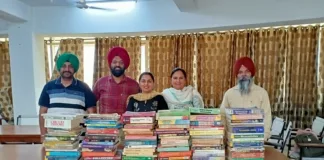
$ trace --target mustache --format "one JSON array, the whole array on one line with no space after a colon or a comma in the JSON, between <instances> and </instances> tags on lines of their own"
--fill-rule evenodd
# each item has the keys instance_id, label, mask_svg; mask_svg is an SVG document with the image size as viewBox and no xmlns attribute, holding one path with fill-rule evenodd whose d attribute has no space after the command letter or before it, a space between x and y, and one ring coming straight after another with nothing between
<instances>
[{"instance_id":1,"label":"mustache","mask_svg":"<svg viewBox=\"0 0 324 160\"><path fill-rule=\"evenodd\" d=\"M64 71L63 74L65 73L69 73L72 74L72 73L68 71Z\"/></svg>"},{"instance_id":2,"label":"mustache","mask_svg":"<svg viewBox=\"0 0 324 160\"><path fill-rule=\"evenodd\" d=\"M116 70L117 68L121 70L124 68L121 67L115 67L112 69Z\"/></svg>"}]
</instances>

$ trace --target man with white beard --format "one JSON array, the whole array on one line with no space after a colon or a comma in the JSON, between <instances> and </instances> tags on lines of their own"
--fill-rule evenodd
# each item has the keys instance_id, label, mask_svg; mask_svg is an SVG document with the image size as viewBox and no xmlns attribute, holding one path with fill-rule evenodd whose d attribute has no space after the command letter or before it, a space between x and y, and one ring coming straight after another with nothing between
<instances>
[{"instance_id":1,"label":"man with white beard","mask_svg":"<svg viewBox=\"0 0 324 160\"><path fill-rule=\"evenodd\" d=\"M235 62L234 69L234 73L237 77L237 85L230 89L225 92L222 104L221 105L221 111L223 122L226 123L225 118L225 108L248 108L255 107L260 108L264 110L264 139L267 140L270 136L270 131L272 120L271 109L270 105L269 98L267 91L261 87L255 84L253 80L255 73L255 67L253 62L250 58L246 57L242 57Z\"/></svg>"}]
</instances>

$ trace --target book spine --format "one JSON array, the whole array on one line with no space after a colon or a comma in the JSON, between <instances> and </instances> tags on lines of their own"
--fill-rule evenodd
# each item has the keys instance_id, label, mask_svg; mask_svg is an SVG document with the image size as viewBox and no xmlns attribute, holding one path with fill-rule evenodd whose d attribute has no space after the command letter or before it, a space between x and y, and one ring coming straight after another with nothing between
<instances>
[{"instance_id":1,"label":"book spine","mask_svg":"<svg viewBox=\"0 0 324 160\"><path fill-rule=\"evenodd\" d=\"M111 149L115 147L116 146L111 145L111 146L104 145L100 145L86 144L82 144L82 148L88 148L92 149L99 148L107 148Z\"/></svg>"},{"instance_id":2,"label":"book spine","mask_svg":"<svg viewBox=\"0 0 324 160\"><path fill-rule=\"evenodd\" d=\"M231 135L229 136L233 139L240 138L246 139L244 138L264 138L264 135L262 134L249 134L245 135Z\"/></svg>"},{"instance_id":3,"label":"book spine","mask_svg":"<svg viewBox=\"0 0 324 160\"><path fill-rule=\"evenodd\" d=\"M191 115L190 118L191 121L221 121L221 115Z\"/></svg>"},{"instance_id":4,"label":"book spine","mask_svg":"<svg viewBox=\"0 0 324 160\"><path fill-rule=\"evenodd\" d=\"M264 143L262 142L246 142L248 143L242 142L230 142L230 146L233 147L259 147L264 145Z\"/></svg>"},{"instance_id":5,"label":"book spine","mask_svg":"<svg viewBox=\"0 0 324 160\"><path fill-rule=\"evenodd\" d=\"M152 117L124 117L123 120L125 124L139 124L152 123L154 122L154 118Z\"/></svg>"},{"instance_id":6,"label":"book spine","mask_svg":"<svg viewBox=\"0 0 324 160\"><path fill-rule=\"evenodd\" d=\"M82 144L85 145L95 145L110 146L114 145L119 141L111 140L113 141L103 142L87 142L83 141Z\"/></svg>"},{"instance_id":7,"label":"book spine","mask_svg":"<svg viewBox=\"0 0 324 160\"><path fill-rule=\"evenodd\" d=\"M229 155L233 158L264 158L264 153L248 152L241 153L239 152L233 152Z\"/></svg>"},{"instance_id":8,"label":"book spine","mask_svg":"<svg viewBox=\"0 0 324 160\"><path fill-rule=\"evenodd\" d=\"M72 120L66 120L50 119L45 119L45 127L48 128L58 128L67 129L71 129L73 127L72 124Z\"/></svg>"},{"instance_id":9,"label":"book spine","mask_svg":"<svg viewBox=\"0 0 324 160\"><path fill-rule=\"evenodd\" d=\"M123 156L123 158L121 159L126 160L154 160L154 157L150 157L138 156Z\"/></svg>"},{"instance_id":10,"label":"book spine","mask_svg":"<svg viewBox=\"0 0 324 160\"><path fill-rule=\"evenodd\" d=\"M161 137L167 137L180 136L187 136L190 134L188 133L178 133L174 134L160 134L158 135L159 139Z\"/></svg>"},{"instance_id":11,"label":"book spine","mask_svg":"<svg viewBox=\"0 0 324 160\"><path fill-rule=\"evenodd\" d=\"M141 145L157 145L157 141L146 140L144 141L135 141L125 140L125 143L124 141L125 146Z\"/></svg>"},{"instance_id":12,"label":"book spine","mask_svg":"<svg viewBox=\"0 0 324 160\"><path fill-rule=\"evenodd\" d=\"M157 118L159 119L157 120L189 120L189 116L161 116Z\"/></svg>"},{"instance_id":13,"label":"book spine","mask_svg":"<svg viewBox=\"0 0 324 160\"><path fill-rule=\"evenodd\" d=\"M238 115L254 114L259 114L263 113L263 110L255 108L256 109L238 109L232 108L234 109L230 109L226 110L226 111L227 114Z\"/></svg>"},{"instance_id":14,"label":"book spine","mask_svg":"<svg viewBox=\"0 0 324 160\"><path fill-rule=\"evenodd\" d=\"M262 119L255 119L251 120L253 119L249 119L247 120L229 120L230 123L262 123L265 121Z\"/></svg>"},{"instance_id":15,"label":"book spine","mask_svg":"<svg viewBox=\"0 0 324 160\"><path fill-rule=\"evenodd\" d=\"M232 129L231 129L233 133L264 133L264 127L232 127Z\"/></svg>"},{"instance_id":16,"label":"book spine","mask_svg":"<svg viewBox=\"0 0 324 160\"><path fill-rule=\"evenodd\" d=\"M212 108L214 109L208 108L190 108L190 113L206 114L220 114L220 109Z\"/></svg>"},{"instance_id":17,"label":"book spine","mask_svg":"<svg viewBox=\"0 0 324 160\"><path fill-rule=\"evenodd\" d=\"M63 152L57 151L48 151L50 152L46 152L46 156L74 156L72 157L80 156L80 152L76 152L62 151Z\"/></svg>"},{"instance_id":18,"label":"book spine","mask_svg":"<svg viewBox=\"0 0 324 160\"><path fill-rule=\"evenodd\" d=\"M231 115L231 120L240 120L255 119L263 119L263 115L259 114L253 114L255 115L249 114L251 115Z\"/></svg>"},{"instance_id":19,"label":"book spine","mask_svg":"<svg viewBox=\"0 0 324 160\"><path fill-rule=\"evenodd\" d=\"M213 126L221 126L222 124L222 122L220 121L190 121L190 125L193 126L206 126L204 125Z\"/></svg>"},{"instance_id":20,"label":"book spine","mask_svg":"<svg viewBox=\"0 0 324 160\"><path fill-rule=\"evenodd\" d=\"M208 131L200 130L191 130L190 133L190 135L196 136L197 135L216 135L223 134L224 132L224 130L206 130Z\"/></svg>"},{"instance_id":21,"label":"book spine","mask_svg":"<svg viewBox=\"0 0 324 160\"><path fill-rule=\"evenodd\" d=\"M159 119L158 124L169 124L184 125L189 125L190 124L190 120L160 120Z\"/></svg>"},{"instance_id":22,"label":"book spine","mask_svg":"<svg viewBox=\"0 0 324 160\"><path fill-rule=\"evenodd\" d=\"M148 112L125 112L123 115L123 117L153 117L157 114L156 113L155 111L152 111Z\"/></svg>"}]
</instances>

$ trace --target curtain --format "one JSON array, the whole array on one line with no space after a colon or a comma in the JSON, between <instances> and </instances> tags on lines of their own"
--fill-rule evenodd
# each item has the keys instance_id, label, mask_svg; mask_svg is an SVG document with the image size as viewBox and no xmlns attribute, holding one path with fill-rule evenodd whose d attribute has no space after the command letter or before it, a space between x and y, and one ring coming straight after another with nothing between
<instances>
[{"instance_id":1,"label":"curtain","mask_svg":"<svg viewBox=\"0 0 324 160\"><path fill-rule=\"evenodd\" d=\"M273 116L277 116L286 118L284 110L283 94L284 78L284 69L286 49L286 43L287 33L285 28L272 28L268 29L252 30L252 50L253 60L256 66L255 83L263 88L268 91L269 98L272 110Z\"/></svg>"},{"instance_id":2,"label":"curtain","mask_svg":"<svg viewBox=\"0 0 324 160\"><path fill-rule=\"evenodd\" d=\"M45 70L46 82L49 82L51 77L50 76L49 72L50 74L49 67L49 61L48 52L47 45L48 41L46 40L44 40L44 50L45 64Z\"/></svg>"},{"instance_id":3,"label":"curtain","mask_svg":"<svg viewBox=\"0 0 324 160\"><path fill-rule=\"evenodd\" d=\"M138 80L139 77L141 73L141 38L139 37L123 37L121 38L120 39L120 46L126 49L127 50L130 57L130 65L128 69L126 71L126 75L127 75L136 80Z\"/></svg>"},{"instance_id":4,"label":"curtain","mask_svg":"<svg viewBox=\"0 0 324 160\"><path fill-rule=\"evenodd\" d=\"M312 125L312 122L316 113L317 98L316 75L316 68L317 42L319 27L317 26L310 26L304 27L300 26L298 27L292 27L288 28L287 54L286 67L286 80L285 87L286 101L289 105L285 107L285 112L288 116L288 120L292 121L294 127L306 128Z\"/></svg>"},{"instance_id":5,"label":"curtain","mask_svg":"<svg viewBox=\"0 0 324 160\"><path fill-rule=\"evenodd\" d=\"M9 46L9 42L5 41L6 42L0 42L0 114L1 116L7 123L12 124L14 119L13 116L12 94L11 83L11 78L10 61Z\"/></svg>"},{"instance_id":6,"label":"curtain","mask_svg":"<svg viewBox=\"0 0 324 160\"><path fill-rule=\"evenodd\" d=\"M106 76L110 74L110 71L109 66L107 60L107 53L112 47L121 46L119 47L124 47L128 52L131 60L129 68L126 70L126 74L132 78L136 79L139 77L140 73L141 63L140 59L141 55L141 41L140 37L110 37L108 38L96 38L95 41L95 48L94 69L94 78L93 76L94 83L100 78Z\"/></svg>"},{"instance_id":7,"label":"curtain","mask_svg":"<svg viewBox=\"0 0 324 160\"><path fill-rule=\"evenodd\" d=\"M231 60L230 71L233 72L233 67L236 61L237 60L242 57L248 57L252 58L251 46L251 31L249 30L245 30L241 31L234 31L233 34L233 40L231 58L232 56ZM234 86L236 85L236 75L232 74L231 81L231 85Z\"/></svg>"},{"instance_id":8,"label":"curtain","mask_svg":"<svg viewBox=\"0 0 324 160\"><path fill-rule=\"evenodd\" d=\"M7 41L3 42L0 42L0 68L0 88L2 87L6 87L11 86L11 78L10 63L9 46L9 42Z\"/></svg>"},{"instance_id":9,"label":"curtain","mask_svg":"<svg viewBox=\"0 0 324 160\"><path fill-rule=\"evenodd\" d=\"M320 55L319 60L320 58L319 65L319 69L318 88L318 108L317 115L323 117L324 117L324 105L323 101L324 89L324 31L322 28L320 34L321 34L320 45Z\"/></svg>"},{"instance_id":10,"label":"curtain","mask_svg":"<svg viewBox=\"0 0 324 160\"><path fill-rule=\"evenodd\" d=\"M176 44L176 67L179 67L185 70L187 74L187 81L188 85L194 85L194 81L196 81L193 79L194 75L194 70L196 69L196 65L194 65L195 47L195 42L196 36L192 34L187 34L183 35L180 35L176 36L177 41ZM170 69L169 74L171 71Z\"/></svg>"},{"instance_id":11,"label":"curtain","mask_svg":"<svg viewBox=\"0 0 324 160\"><path fill-rule=\"evenodd\" d=\"M78 58L80 62L79 69L74 75L74 77L82 81L83 81L84 77L84 70L83 63L84 65L83 51L84 45L84 41L85 40L77 38L79 39L62 39L60 42L59 50L59 54L56 54L54 62L56 62L57 59L59 55L65 52L70 52L76 55ZM58 78L60 75L58 71L56 69L56 63L53 69L51 80Z\"/></svg>"},{"instance_id":12,"label":"curtain","mask_svg":"<svg viewBox=\"0 0 324 160\"><path fill-rule=\"evenodd\" d=\"M232 46L234 37L232 32L223 32L225 33L203 34L199 34L197 42L197 77L199 77L197 81L198 89L202 96L206 105L211 107L217 105L221 104L223 97L224 92L231 87L231 82L232 72L231 68L232 62Z\"/></svg>"},{"instance_id":13,"label":"curtain","mask_svg":"<svg viewBox=\"0 0 324 160\"><path fill-rule=\"evenodd\" d=\"M164 88L169 88L171 84L170 81L171 80L170 75L171 71L176 67L176 45L177 41L176 40L176 36L172 35L168 36L156 36L148 37L149 45L149 70L154 74L155 80L155 84L157 84L155 87L156 91L161 92Z\"/></svg>"}]
</instances>

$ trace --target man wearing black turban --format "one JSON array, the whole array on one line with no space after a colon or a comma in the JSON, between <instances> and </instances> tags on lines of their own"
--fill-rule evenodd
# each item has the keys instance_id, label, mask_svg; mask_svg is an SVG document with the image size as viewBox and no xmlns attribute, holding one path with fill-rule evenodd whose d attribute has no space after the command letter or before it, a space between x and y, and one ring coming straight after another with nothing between
<instances>
[{"instance_id":1,"label":"man wearing black turban","mask_svg":"<svg viewBox=\"0 0 324 160\"><path fill-rule=\"evenodd\" d=\"M74 74L78 71L79 67L79 61L76 55L71 53L66 52L59 56L56 62L56 69L60 72L60 77L54 80L47 83L44 87L39 99L39 104L40 108L39 113L39 123L42 136L46 133L46 129L44 127L44 120L41 115L45 113L69 113L73 114L80 113L78 114L92 113L96 113L96 101L95 96L87 84L75 78L74 79Z\"/></svg>"}]
</instances>

